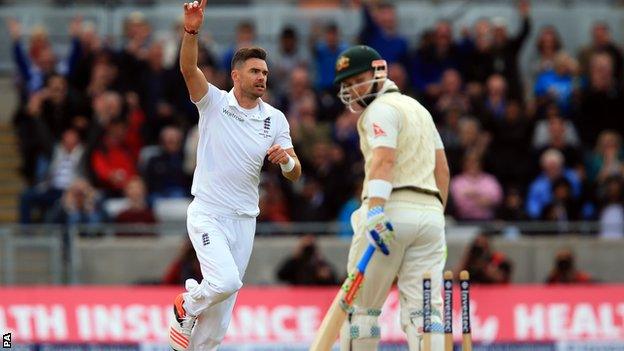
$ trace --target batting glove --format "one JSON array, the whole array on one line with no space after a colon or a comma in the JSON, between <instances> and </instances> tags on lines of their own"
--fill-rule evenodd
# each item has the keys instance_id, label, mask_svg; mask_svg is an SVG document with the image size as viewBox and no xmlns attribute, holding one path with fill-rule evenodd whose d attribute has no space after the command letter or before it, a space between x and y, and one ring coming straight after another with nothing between
<instances>
[{"instance_id":1,"label":"batting glove","mask_svg":"<svg viewBox=\"0 0 624 351\"><path fill-rule=\"evenodd\" d=\"M377 206L370 209L367 214L367 237L370 242L381 250L383 254L388 255L389 253L388 244L393 240L395 235L392 224L389 221L384 212L384 208L381 206Z\"/></svg>"}]
</instances>

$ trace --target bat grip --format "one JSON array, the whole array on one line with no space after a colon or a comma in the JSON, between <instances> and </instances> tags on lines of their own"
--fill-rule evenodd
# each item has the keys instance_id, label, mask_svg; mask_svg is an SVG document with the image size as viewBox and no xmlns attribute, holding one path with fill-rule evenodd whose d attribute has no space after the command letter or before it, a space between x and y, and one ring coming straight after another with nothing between
<instances>
[{"instance_id":1,"label":"bat grip","mask_svg":"<svg viewBox=\"0 0 624 351\"><path fill-rule=\"evenodd\" d=\"M366 250L357 265L357 267L358 271L362 273L362 274L365 273L366 268L372 256L375 251L375 247L371 244L369 244Z\"/></svg>"}]
</instances>

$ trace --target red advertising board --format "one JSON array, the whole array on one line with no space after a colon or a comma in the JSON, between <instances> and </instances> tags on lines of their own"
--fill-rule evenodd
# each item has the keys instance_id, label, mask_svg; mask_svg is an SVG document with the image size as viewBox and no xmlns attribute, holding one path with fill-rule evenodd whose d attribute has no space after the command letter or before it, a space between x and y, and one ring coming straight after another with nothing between
<instances>
[{"instance_id":1,"label":"red advertising board","mask_svg":"<svg viewBox=\"0 0 624 351\"><path fill-rule=\"evenodd\" d=\"M109 287L41 287L37 288L0 288L0 334L11 332L15 342L66 342L77 343L100 342L144 342L165 343L172 299L180 290L173 288ZM471 294L473 337L476 342L540 342L563 341L624 341L624 285L602 285L598 286L560 286L554 287L534 286L472 287ZM240 293L226 340L229 343L304 343L312 338L336 292L334 288L307 289L246 287ZM390 342L405 340L400 328L398 294L391 292L380 318L383 340ZM459 311L455 308L456 336L459 339ZM457 293L455 307L459 306Z\"/></svg>"}]
</instances>

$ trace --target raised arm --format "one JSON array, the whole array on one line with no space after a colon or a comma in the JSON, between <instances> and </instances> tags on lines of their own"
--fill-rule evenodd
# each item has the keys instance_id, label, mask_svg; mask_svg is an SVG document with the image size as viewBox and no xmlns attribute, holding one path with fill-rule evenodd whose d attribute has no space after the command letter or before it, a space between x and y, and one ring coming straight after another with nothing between
<instances>
[{"instance_id":1,"label":"raised arm","mask_svg":"<svg viewBox=\"0 0 624 351\"><path fill-rule=\"evenodd\" d=\"M184 79L191 98L196 103L207 94L208 90L208 83L206 78L199 68L197 63L198 59L198 34L203 22L204 12L207 0L201 0L201 4L196 1L184 4L184 35L182 41L180 53L180 69Z\"/></svg>"}]
</instances>

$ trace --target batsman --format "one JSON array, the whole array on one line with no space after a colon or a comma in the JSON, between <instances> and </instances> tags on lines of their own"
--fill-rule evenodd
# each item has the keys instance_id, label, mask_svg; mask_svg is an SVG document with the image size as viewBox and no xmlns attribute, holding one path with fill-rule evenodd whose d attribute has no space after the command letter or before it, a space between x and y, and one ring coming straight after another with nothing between
<instances>
[{"instance_id":1,"label":"batsman","mask_svg":"<svg viewBox=\"0 0 624 351\"><path fill-rule=\"evenodd\" d=\"M362 205L350 218L355 233L348 256L348 271L353 272L359 258L370 242L377 247L377 252L373 257L366 272L366 278L340 331L340 350L359 351L377 350L381 332L378 321L382 306L393 283L397 278L401 309L401 326L407 337L410 351L422 350L422 280L424 272L430 272L432 277L432 350L443 350L443 338L441 284L446 255L444 210L448 193L449 171L443 145L430 113L416 100L401 93L395 84L387 76L387 65L378 52L367 46L360 45L349 48L340 55L336 63L335 83L340 85L339 99L351 110L362 112L357 123L361 149L365 162L365 176L362 194Z\"/></svg>"}]
</instances>

